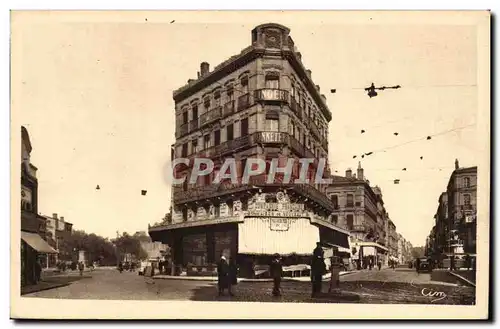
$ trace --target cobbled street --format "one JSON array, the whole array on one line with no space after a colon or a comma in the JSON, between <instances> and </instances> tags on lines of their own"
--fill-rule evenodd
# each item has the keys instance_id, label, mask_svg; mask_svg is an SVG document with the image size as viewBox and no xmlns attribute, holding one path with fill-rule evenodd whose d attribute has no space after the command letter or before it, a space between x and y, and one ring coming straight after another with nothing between
<instances>
[{"instance_id":1,"label":"cobbled street","mask_svg":"<svg viewBox=\"0 0 500 329\"><path fill-rule=\"evenodd\" d=\"M323 285L323 294L316 298L311 298L310 281L283 281L282 286L282 297L271 297L272 282L240 282L234 289L235 296L218 296L216 282L183 280L155 280L140 276L135 272L126 272L120 273L115 270L97 270L92 273L92 278L84 278L74 282L67 286L25 295L29 297L72 299L142 300L181 300L204 301L232 301L334 303L366 303L383 304L394 303L417 304L451 304L472 305L475 301L475 289L457 284L445 271L436 271L431 274L418 274L413 270L400 268L395 270L389 269L356 272L341 277L340 288L335 294L327 294L329 282L325 281Z\"/></svg>"}]
</instances>

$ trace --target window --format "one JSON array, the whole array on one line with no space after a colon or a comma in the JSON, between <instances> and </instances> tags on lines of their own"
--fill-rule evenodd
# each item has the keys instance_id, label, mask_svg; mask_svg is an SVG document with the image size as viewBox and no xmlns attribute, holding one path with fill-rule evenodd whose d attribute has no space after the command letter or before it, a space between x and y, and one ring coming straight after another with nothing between
<instances>
[{"instance_id":1,"label":"window","mask_svg":"<svg viewBox=\"0 0 500 329\"><path fill-rule=\"evenodd\" d=\"M464 187L468 188L469 186L470 188L470 178L468 177L464 177L463 181L464 183Z\"/></svg>"},{"instance_id":2,"label":"window","mask_svg":"<svg viewBox=\"0 0 500 329\"><path fill-rule=\"evenodd\" d=\"M330 198L333 204L334 204L334 208L337 209L338 209L338 196L334 194L330 196Z\"/></svg>"},{"instance_id":3,"label":"window","mask_svg":"<svg viewBox=\"0 0 500 329\"><path fill-rule=\"evenodd\" d=\"M208 134L204 136L204 149L206 149L210 147L210 135Z\"/></svg>"},{"instance_id":4,"label":"window","mask_svg":"<svg viewBox=\"0 0 500 329\"><path fill-rule=\"evenodd\" d=\"M301 131L299 127L297 125L296 129L295 138L300 141Z\"/></svg>"},{"instance_id":5,"label":"window","mask_svg":"<svg viewBox=\"0 0 500 329\"><path fill-rule=\"evenodd\" d=\"M214 145L216 146L220 145L220 130L215 130L214 133Z\"/></svg>"},{"instance_id":6,"label":"window","mask_svg":"<svg viewBox=\"0 0 500 329\"><path fill-rule=\"evenodd\" d=\"M243 77L240 82L241 84L241 89L243 93L248 93L248 77Z\"/></svg>"},{"instance_id":7,"label":"window","mask_svg":"<svg viewBox=\"0 0 500 329\"><path fill-rule=\"evenodd\" d=\"M228 210L228 215L231 216L233 215L233 210L234 206L233 205L233 201L231 200L227 202Z\"/></svg>"},{"instance_id":8,"label":"window","mask_svg":"<svg viewBox=\"0 0 500 329\"><path fill-rule=\"evenodd\" d=\"M197 145L198 147L198 139L193 139L192 142L192 153L194 153L198 152Z\"/></svg>"},{"instance_id":9,"label":"window","mask_svg":"<svg viewBox=\"0 0 500 329\"><path fill-rule=\"evenodd\" d=\"M245 158L241 160L240 175L240 177L244 177L243 176L245 170L247 159Z\"/></svg>"},{"instance_id":10,"label":"window","mask_svg":"<svg viewBox=\"0 0 500 329\"><path fill-rule=\"evenodd\" d=\"M352 207L354 204L353 196L352 194L348 194L347 196L347 200L346 205L348 207Z\"/></svg>"},{"instance_id":11,"label":"window","mask_svg":"<svg viewBox=\"0 0 500 329\"><path fill-rule=\"evenodd\" d=\"M471 197L470 194L465 194L464 197L464 205L470 205L471 201Z\"/></svg>"},{"instance_id":12,"label":"window","mask_svg":"<svg viewBox=\"0 0 500 329\"><path fill-rule=\"evenodd\" d=\"M230 141L234 139L234 126L235 125L231 124L229 125L228 125L226 129L227 129L227 141Z\"/></svg>"},{"instance_id":13,"label":"window","mask_svg":"<svg viewBox=\"0 0 500 329\"><path fill-rule=\"evenodd\" d=\"M187 110L183 112L183 124L186 124L188 121L188 112Z\"/></svg>"},{"instance_id":14,"label":"window","mask_svg":"<svg viewBox=\"0 0 500 329\"><path fill-rule=\"evenodd\" d=\"M266 119L266 122L265 131L271 131L275 132L279 131L279 120L275 119Z\"/></svg>"},{"instance_id":15,"label":"window","mask_svg":"<svg viewBox=\"0 0 500 329\"><path fill-rule=\"evenodd\" d=\"M220 97L221 99L220 91L216 91L214 95L214 101L215 105L213 106L217 107L221 105L221 101Z\"/></svg>"},{"instance_id":16,"label":"window","mask_svg":"<svg viewBox=\"0 0 500 329\"><path fill-rule=\"evenodd\" d=\"M292 98L295 98L296 96L296 90L294 85L292 83L291 90L291 94Z\"/></svg>"},{"instance_id":17,"label":"window","mask_svg":"<svg viewBox=\"0 0 500 329\"><path fill-rule=\"evenodd\" d=\"M361 206L361 202L357 201L355 202L355 206L357 206L357 207Z\"/></svg>"},{"instance_id":18,"label":"window","mask_svg":"<svg viewBox=\"0 0 500 329\"><path fill-rule=\"evenodd\" d=\"M226 95L227 93L227 100L230 101L234 100L234 90L232 85L229 85L227 88Z\"/></svg>"},{"instance_id":19,"label":"window","mask_svg":"<svg viewBox=\"0 0 500 329\"><path fill-rule=\"evenodd\" d=\"M347 226L347 229L351 231L352 229L353 231L354 221L354 216L352 214L348 214L346 219L347 223L346 222Z\"/></svg>"},{"instance_id":20,"label":"window","mask_svg":"<svg viewBox=\"0 0 500 329\"><path fill-rule=\"evenodd\" d=\"M215 218L216 217L220 217L220 206L221 205L217 204L214 207Z\"/></svg>"},{"instance_id":21,"label":"window","mask_svg":"<svg viewBox=\"0 0 500 329\"><path fill-rule=\"evenodd\" d=\"M205 111L209 111L210 107L210 99L211 98L207 97L204 99L204 103Z\"/></svg>"},{"instance_id":22,"label":"window","mask_svg":"<svg viewBox=\"0 0 500 329\"><path fill-rule=\"evenodd\" d=\"M183 208L182 211L183 221L187 221L188 217L188 210L187 208Z\"/></svg>"},{"instance_id":23,"label":"window","mask_svg":"<svg viewBox=\"0 0 500 329\"><path fill-rule=\"evenodd\" d=\"M248 118L245 118L241 120L241 136L245 136L248 135L249 126L248 123Z\"/></svg>"},{"instance_id":24,"label":"window","mask_svg":"<svg viewBox=\"0 0 500 329\"><path fill-rule=\"evenodd\" d=\"M332 215L332 223L337 224L338 222L338 215Z\"/></svg>"},{"instance_id":25,"label":"window","mask_svg":"<svg viewBox=\"0 0 500 329\"><path fill-rule=\"evenodd\" d=\"M181 156L183 157L187 157L188 149L188 143L184 143L182 146Z\"/></svg>"},{"instance_id":26,"label":"window","mask_svg":"<svg viewBox=\"0 0 500 329\"><path fill-rule=\"evenodd\" d=\"M267 74L265 78L265 87L271 89L279 89L279 75L275 74Z\"/></svg>"},{"instance_id":27,"label":"window","mask_svg":"<svg viewBox=\"0 0 500 329\"><path fill-rule=\"evenodd\" d=\"M290 129L289 133L292 135L294 135L295 131L295 125L293 121L290 121Z\"/></svg>"},{"instance_id":28,"label":"window","mask_svg":"<svg viewBox=\"0 0 500 329\"><path fill-rule=\"evenodd\" d=\"M198 117L198 106L197 104L193 104L192 107L192 116L193 120L196 120Z\"/></svg>"}]
</instances>

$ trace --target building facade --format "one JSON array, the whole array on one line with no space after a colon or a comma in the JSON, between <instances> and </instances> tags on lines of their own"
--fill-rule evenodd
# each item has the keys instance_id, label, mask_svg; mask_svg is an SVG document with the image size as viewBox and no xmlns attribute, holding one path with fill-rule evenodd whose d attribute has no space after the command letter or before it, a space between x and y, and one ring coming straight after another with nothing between
<instances>
[{"instance_id":1,"label":"building facade","mask_svg":"<svg viewBox=\"0 0 500 329\"><path fill-rule=\"evenodd\" d=\"M46 267L55 267L59 260L63 260L68 261L72 259L71 255L67 255L59 251L61 245L71 236L72 232L72 228L73 224L65 221L64 216L58 217L58 213L53 213L52 216L42 216L45 218L47 230L46 231L46 240L52 248L59 252L56 254L51 254L47 255L47 260Z\"/></svg>"},{"instance_id":2,"label":"building facade","mask_svg":"<svg viewBox=\"0 0 500 329\"><path fill-rule=\"evenodd\" d=\"M389 260L397 262L398 260L398 234L396 230L396 226L393 221L390 218L388 221L388 242L389 256Z\"/></svg>"},{"instance_id":3,"label":"building facade","mask_svg":"<svg viewBox=\"0 0 500 329\"><path fill-rule=\"evenodd\" d=\"M30 158L32 150L32 146L28 132L25 127L21 127L21 137L22 141L21 160L21 249L20 254L21 262L21 284L22 286L36 283L36 263L42 263L46 257L39 256L57 252L44 240L46 237L46 222L44 217L38 215L38 190L37 169L31 162Z\"/></svg>"},{"instance_id":4,"label":"building facade","mask_svg":"<svg viewBox=\"0 0 500 329\"><path fill-rule=\"evenodd\" d=\"M477 205L477 167L460 167L457 159L455 162L455 169L452 173L449 180L446 191L441 194L438 201L438 205L435 216L435 224L429 235L428 240L427 249L429 255L444 267L448 267L450 257L454 257L457 261L465 259L465 254L475 258L476 254Z\"/></svg>"},{"instance_id":5,"label":"building facade","mask_svg":"<svg viewBox=\"0 0 500 329\"><path fill-rule=\"evenodd\" d=\"M345 176L332 175L332 183L327 188L327 194L334 205L334 210L332 213L332 222L336 223L350 232L352 252L351 258L354 263L361 267L365 268L369 263L376 264L380 261L383 265L387 265L388 250L386 242L387 233L386 228L387 219L381 191L379 187L371 187L369 181L364 178L364 170L359 162L358 166L357 175L353 174L351 169L346 170Z\"/></svg>"},{"instance_id":6,"label":"building facade","mask_svg":"<svg viewBox=\"0 0 500 329\"><path fill-rule=\"evenodd\" d=\"M310 72L304 66L287 28L277 24L263 24L252 30L252 44L211 71L208 63L201 64L197 80L190 79L186 86L174 91L176 123L176 141L172 149L172 158L211 158L215 164L214 172L195 181L173 187L172 223L149 228L149 233L154 241L161 241L171 245L175 263L179 265L194 264L200 266L217 262L221 255L236 257L241 268L247 268L253 264L264 262L274 253L309 255L319 240L326 246L336 246L349 249L348 232L333 222L330 215L335 206L325 194L326 186L318 184L291 184L284 182L279 174L272 183L268 183L266 174L253 176L246 185L240 180L248 158L257 158L266 161L268 170L272 159L279 159L279 167L284 167L288 159L313 158L314 162L308 172L308 178L312 178L321 158L326 159L328 154L328 123L331 119L331 113L318 86L314 84ZM224 160L229 157L234 159L238 173L238 182L223 181L219 184L212 183ZM188 177L193 170L193 161L188 165L177 165L175 172L176 177ZM297 160L292 171L292 181L299 176L300 167Z\"/></svg>"}]
</instances>

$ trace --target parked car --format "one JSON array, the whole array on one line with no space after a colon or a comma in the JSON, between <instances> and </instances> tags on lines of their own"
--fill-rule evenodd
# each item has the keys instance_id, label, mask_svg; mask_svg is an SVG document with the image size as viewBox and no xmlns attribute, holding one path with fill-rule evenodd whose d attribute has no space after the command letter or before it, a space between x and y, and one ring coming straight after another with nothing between
<instances>
[{"instance_id":1,"label":"parked car","mask_svg":"<svg viewBox=\"0 0 500 329\"><path fill-rule=\"evenodd\" d=\"M417 270L417 272L428 272L428 273L432 272L432 267L430 262L425 258L421 258L420 261L419 267Z\"/></svg>"}]
</instances>

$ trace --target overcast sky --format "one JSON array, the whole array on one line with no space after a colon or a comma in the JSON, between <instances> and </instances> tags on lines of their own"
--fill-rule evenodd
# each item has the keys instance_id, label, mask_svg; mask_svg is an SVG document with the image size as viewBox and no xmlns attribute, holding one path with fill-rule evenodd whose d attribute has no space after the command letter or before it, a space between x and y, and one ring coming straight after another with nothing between
<instances>
[{"instance_id":1,"label":"overcast sky","mask_svg":"<svg viewBox=\"0 0 500 329\"><path fill-rule=\"evenodd\" d=\"M444 190L457 157L461 166L474 166L479 156L476 125L478 101L477 86L477 39L475 27L470 25L431 25L414 21L410 24L389 24L384 20L366 20L367 25L345 20L300 20L290 16L245 15L230 19L235 23L220 23L210 18L205 23L192 23L184 16L167 13L113 15L88 18L49 21L47 17L38 20L14 19L12 38L13 107L19 111L21 123L27 127L33 147L32 161L39 169L39 211L46 214L58 213L74 224L74 228L111 237L118 231L147 230L147 224L159 221L170 208L170 188L164 178L164 168L169 162L170 146L174 141L174 104L171 92L196 75L200 62L207 61L213 67L250 45L252 28L261 23L273 21L288 26L306 67L312 70L312 78L326 96L333 118L329 126L329 155L332 169L343 175L347 167L356 168L360 154L380 150L361 160L370 183L382 187L386 208L400 233L415 245L423 245L433 223L439 195ZM381 91L378 97L370 99L363 89L372 83L378 85L401 85L402 89ZM148 190L147 196L141 196L141 189ZM424 137L440 133L429 141ZM393 179L400 179L400 185L393 184Z\"/></svg>"}]
</instances>

